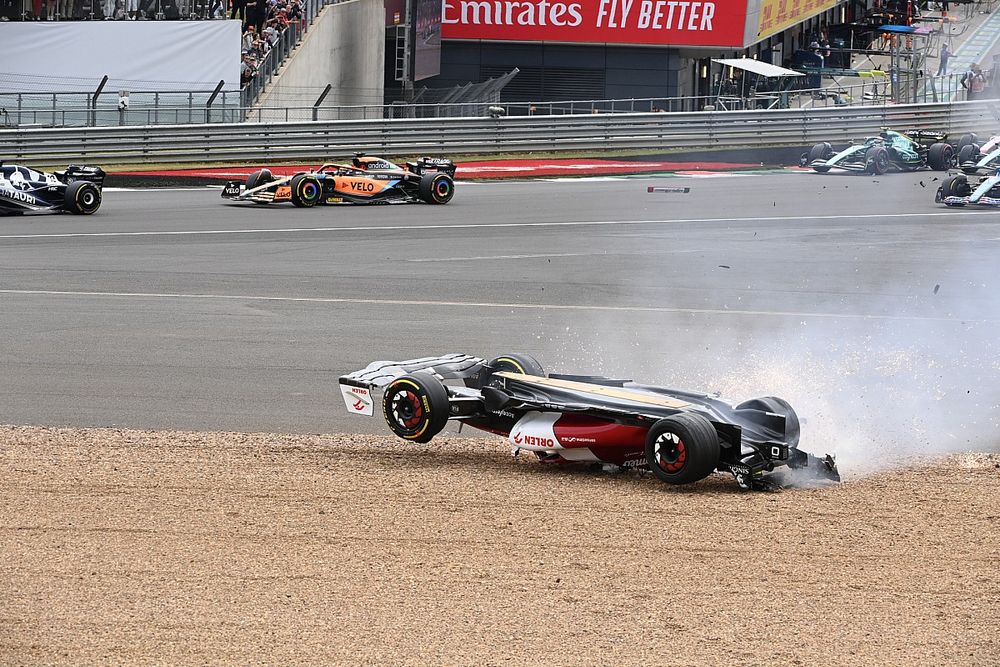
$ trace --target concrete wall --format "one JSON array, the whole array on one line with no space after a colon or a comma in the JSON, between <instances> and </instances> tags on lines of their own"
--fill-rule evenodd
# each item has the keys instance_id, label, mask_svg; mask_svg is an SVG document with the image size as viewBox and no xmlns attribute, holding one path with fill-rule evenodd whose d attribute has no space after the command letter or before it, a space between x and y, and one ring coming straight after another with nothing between
<instances>
[{"instance_id":1,"label":"concrete wall","mask_svg":"<svg viewBox=\"0 0 1000 667\"><path fill-rule=\"evenodd\" d=\"M343 105L381 105L383 101L383 74L385 55L384 0L351 0L326 7L277 76L265 90L258 102L258 107L311 107L328 83L334 86L322 107ZM360 112L355 115L338 115L321 109L319 116L321 120L363 116ZM262 120L285 120L285 113L264 113L260 116ZM310 120L309 111L290 116L289 120ZM255 111L251 117L255 121L259 115Z\"/></svg>"}]
</instances>

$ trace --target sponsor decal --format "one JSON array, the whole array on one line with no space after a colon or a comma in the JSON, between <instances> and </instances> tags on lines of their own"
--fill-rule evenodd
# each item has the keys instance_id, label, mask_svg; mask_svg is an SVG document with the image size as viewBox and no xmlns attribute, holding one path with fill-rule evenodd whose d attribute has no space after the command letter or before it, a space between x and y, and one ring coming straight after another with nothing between
<instances>
[{"instance_id":1,"label":"sponsor decal","mask_svg":"<svg viewBox=\"0 0 1000 667\"><path fill-rule=\"evenodd\" d=\"M556 446L555 439L530 435L526 435L521 432L517 432L513 437L514 444L538 447L553 448Z\"/></svg>"},{"instance_id":2,"label":"sponsor decal","mask_svg":"<svg viewBox=\"0 0 1000 667\"><path fill-rule=\"evenodd\" d=\"M374 413L374 403L368 388L340 385L343 398L348 411L354 414L359 414L371 417Z\"/></svg>"},{"instance_id":3,"label":"sponsor decal","mask_svg":"<svg viewBox=\"0 0 1000 667\"><path fill-rule=\"evenodd\" d=\"M502 410L496 410L492 413L500 417L514 418L516 416L513 412L506 410L500 409Z\"/></svg>"},{"instance_id":4,"label":"sponsor decal","mask_svg":"<svg viewBox=\"0 0 1000 667\"><path fill-rule=\"evenodd\" d=\"M583 437L575 436L565 436L560 438L560 441L564 443L595 443L598 441L594 438Z\"/></svg>"},{"instance_id":5,"label":"sponsor decal","mask_svg":"<svg viewBox=\"0 0 1000 667\"><path fill-rule=\"evenodd\" d=\"M375 189L374 183L362 181L349 181L348 184L352 191L364 193L372 193Z\"/></svg>"},{"instance_id":6,"label":"sponsor decal","mask_svg":"<svg viewBox=\"0 0 1000 667\"><path fill-rule=\"evenodd\" d=\"M240 186L238 184L234 185L231 184L224 187L224 194L231 195L239 195L241 190Z\"/></svg>"},{"instance_id":7,"label":"sponsor decal","mask_svg":"<svg viewBox=\"0 0 1000 667\"><path fill-rule=\"evenodd\" d=\"M465 39L591 43L712 46L742 46L747 9L747 0L723 3L710 0L595 0L575 2L571 0L443 0L442 36L447 39ZM783 4L816 2L820 0L776 0Z\"/></svg>"},{"instance_id":8,"label":"sponsor decal","mask_svg":"<svg viewBox=\"0 0 1000 667\"><path fill-rule=\"evenodd\" d=\"M291 199L291 186L279 186L276 190L274 196L274 201L283 201Z\"/></svg>"},{"instance_id":9,"label":"sponsor decal","mask_svg":"<svg viewBox=\"0 0 1000 667\"><path fill-rule=\"evenodd\" d=\"M326 200L327 202L328 203L341 203L345 200L341 197L330 197Z\"/></svg>"},{"instance_id":10,"label":"sponsor decal","mask_svg":"<svg viewBox=\"0 0 1000 667\"><path fill-rule=\"evenodd\" d=\"M37 201L35 197L27 193L9 189L0 189L0 195L8 198L17 201L30 205L37 205Z\"/></svg>"},{"instance_id":11,"label":"sponsor decal","mask_svg":"<svg viewBox=\"0 0 1000 667\"><path fill-rule=\"evenodd\" d=\"M628 460L624 461L621 465L622 468L633 469L643 468L648 467L648 463L643 459L636 459L632 460Z\"/></svg>"}]
</instances>

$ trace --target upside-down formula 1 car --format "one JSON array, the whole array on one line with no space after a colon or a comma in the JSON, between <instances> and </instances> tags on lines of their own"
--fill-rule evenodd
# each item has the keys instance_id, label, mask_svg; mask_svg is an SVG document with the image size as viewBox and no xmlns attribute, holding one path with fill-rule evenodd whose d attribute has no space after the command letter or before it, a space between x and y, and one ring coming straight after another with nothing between
<instances>
[{"instance_id":1,"label":"upside-down formula 1 car","mask_svg":"<svg viewBox=\"0 0 1000 667\"><path fill-rule=\"evenodd\" d=\"M962 136L957 147L957 166L966 174L973 175L986 171L995 171L1000 165L1000 135L992 136L983 143L980 143L978 137L973 132Z\"/></svg>"},{"instance_id":2,"label":"upside-down formula 1 car","mask_svg":"<svg viewBox=\"0 0 1000 667\"><path fill-rule=\"evenodd\" d=\"M93 214L100 208L105 172L97 167L71 165L64 171L49 173L37 171L24 166L7 164L0 161L0 215L13 215L38 212L55 213L65 212L84 215Z\"/></svg>"},{"instance_id":3,"label":"upside-down formula 1 car","mask_svg":"<svg viewBox=\"0 0 1000 667\"><path fill-rule=\"evenodd\" d=\"M947 134L922 130L908 130L903 133L885 129L878 136L870 137L860 144L854 144L836 153L829 143L818 143L800 157L800 164L823 174L833 169L839 169L873 175L883 174L892 171L914 171L928 168L944 172L955 164L955 148L946 142Z\"/></svg>"},{"instance_id":4,"label":"upside-down formula 1 car","mask_svg":"<svg viewBox=\"0 0 1000 667\"><path fill-rule=\"evenodd\" d=\"M786 401L773 397L756 398L734 405L712 396L596 376L545 374L537 360L525 354L506 354L489 361L469 355L451 354L439 357L375 362L338 380L349 413L372 416L376 409L375 393L381 392L381 412L393 434L411 442L428 442L452 420L508 438L514 455L527 450L546 463L591 462L631 469L648 469L667 484L686 484L701 480L716 470L731 473L739 485L748 489L766 489L781 485L779 468L809 481L840 481L833 457L818 458L799 450L799 417Z\"/></svg>"},{"instance_id":5,"label":"upside-down formula 1 car","mask_svg":"<svg viewBox=\"0 0 1000 667\"><path fill-rule=\"evenodd\" d=\"M277 178L267 168L250 174L245 183L230 181L223 187L222 198L235 201L261 203L289 202L298 207L311 207L317 204L376 204L414 203L447 204L454 195L454 175L457 167L448 159L425 157L407 163L402 168L384 159L357 153L350 165L336 164L325 164L313 171L300 172L292 176Z\"/></svg>"},{"instance_id":6,"label":"upside-down formula 1 car","mask_svg":"<svg viewBox=\"0 0 1000 667\"><path fill-rule=\"evenodd\" d=\"M935 195L935 203L941 203L953 207L963 207L969 205L977 205L995 207L1000 207L1000 166L993 173L982 177L974 184L969 182L969 175L963 173L950 176L943 180Z\"/></svg>"}]
</instances>

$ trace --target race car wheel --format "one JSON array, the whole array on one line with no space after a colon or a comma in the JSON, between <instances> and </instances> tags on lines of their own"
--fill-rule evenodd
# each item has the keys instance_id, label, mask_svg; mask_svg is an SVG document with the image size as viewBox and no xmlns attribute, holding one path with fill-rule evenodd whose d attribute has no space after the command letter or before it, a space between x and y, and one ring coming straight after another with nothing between
<instances>
[{"instance_id":1,"label":"race car wheel","mask_svg":"<svg viewBox=\"0 0 1000 667\"><path fill-rule=\"evenodd\" d=\"M88 181L73 181L67 186L65 194L65 205L66 209L75 214L84 215L90 215L97 211L100 207L102 200L101 190L94 184Z\"/></svg>"},{"instance_id":2,"label":"race car wheel","mask_svg":"<svg viewBox=\"0 0 1000 667\"><path fill-rule=\"evenodd\" d=\"M940 188L941 199L952 196L961 197L969 196L972 191L966 176L960 174L944 179Z\"/></svg>"},{"instance_id":3,"label":"race car wheel","mask_svg":"<svg viewBox=\"0 0 1000 667\"><path fill-rule=\"evenodd\" d=\"M958 165L963 168L963 170L967 168L975 172L973 168L975 164L980 158L979 146L973 143L962 146L958 153Z\"/></svg>"},{"instance_id":4,"label":"race car wheel","mask_svg":"<svg viewBox=\"0 0 1000 667\"><path fill-rule=\"evenodd\" d=\"M292 203L298 207L311 207L318 203L321 199L322 187L319 181L314 177L307 174L299 174L292 178L290 182L291 196Z\"/></svg>"},{"instance_id":5,"label":"race car wheel","mask_svg":"<svg viewBox=\"0 0 1000 667\"><path fill-rule=\"evenodd\" d=\"M451 177L444 173L436 172L438 173L428 173L421 176L419 191L420 200L430 204L446 204L451 200L454 194L454 183Z\"/></svg>"},{"instance_id":6,"label":"race car wheel","mask_svg":"<svg viewBox=\"0 0 1000 667\"><path fill-rule=\"evenodd\" d=\"M383 414L392 432L401 438L420 443L426 443L442 430L447 423L450 407L447 390L440 380L426 372L419 372L398 377L386 387L383 397Z\"/></svg>"},{"instance_id":7,"label":"race car wheel","mask_svg":"<svg viewBox=\"0 0 1000 667\"><path fill-rule=\"evenodd\" d=\"M267 184L274 180L271 170L266 169L253 172L246 178L246 189L249 190Z\"/></svg>"},{"instance_id":8,"label":"race car wheel","mask_svg":"<svg viewBox=\"0 0 1000 667\"><path fill-rule=\"evenodd\" d=\"M697 413L680 413L671 417L659 420L648 431L645 444L646 462L657 477L668 484L685 484L699 481L713 472L718 464L720 453L718 435L715 428L707 418Z\"/></svg>"},{"instance_id":9,"label":"race car wheel","mask_svg":"<svg viewBox=\"0 0 1000 667\"><path fill-rule=\"evenodd\" d=\"M866 151L866 163L868 173L876 175L884 174L888 171L890 162L888 150L883 146L874 146Z\"/></svg>"},{"instance_id":10,"label":"race car wheel","mask_svg":"<svg viewBox=\"0 0 1000 667\"><path fill-rule=\"evenodd\" d=\"M807 160L808 160L807 164L810 164L818 160L827 160L832 154L832 148L830 144L826 142L822 142L813 146L809 152Z\"/></svg>"},{"instance_id":11,"label":"race car wheel","mask_svg":"<svg viewBox=\"0 0 1000 667\"><path fill-rule=\"evenodd\" d=\"M969 133L962 135L957 145L957 149L959 152L967 145L974 144L978 144L978 136L974 133Z\"/></svg>"},{"instance_id":12,"label":"race car wheel","mask_svg":"<svg viewBox=\"0 0 1000 667\"><path fill-rule=\"evenodd\" d=\"M954 165L954 148L950 144L944 143L936 143L931 145L928 152L928 163L931 168L938 171L946 171Z\"/></svg>"},{"instance_id":13,"label":"race car wheel","mask_svg":"<svg viewBox=\"0 0 1000 667\"><path fill-rule=\"evenodd\" d=\"M739 404L735 409L753 409L785 416L785 441L791 447L797 446L800 438L800 422L796 412L786 400L778 397L769 396L752 399Z\"/></svg>"},{"instance_id":14,"label":"race car wheel","mask_svg":"<svg viewBox=\"0 0 1000 667\"><path fill-rule=\"evenodd\" d=\"M505 354L491 360L480 374L480 387L486 387L494 372L503 371L540 377L545 377L544 369L538 361L528 354Z\"/></svg>"}]
</instances>

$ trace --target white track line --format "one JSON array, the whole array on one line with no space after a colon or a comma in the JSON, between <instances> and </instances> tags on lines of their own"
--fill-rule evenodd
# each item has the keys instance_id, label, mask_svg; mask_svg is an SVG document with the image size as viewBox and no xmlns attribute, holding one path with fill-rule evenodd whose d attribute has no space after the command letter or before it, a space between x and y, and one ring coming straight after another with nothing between
<instances>
[{"instance_id":1,"label":"white track line","mask_svg":"<svg viewBox=\"0 0 1000 667\"><path fill-rule=\"evenodd\" d=\"M939 212L842 215L740 217L624 220L537 222L481 223L370 226L271 228L157 231L113 232L89 232L0 235L0 239L32 239L88 237L126 237L216 235L279 234L327 232L359 232L483 229L584 227L646 225L684 223L746 223L796 221L849 221L903 218L930 218L956 216L955 212L941 211ZM960 214L963 218L977 216L997 216L995 211L970 211Z\"/></svg>"},{"instance_id":2,"label":"white track line","mask_svg":"<svg viewBox=\"0 0 1000 667\"><path fill-rule=\"evenodd\" d=\"M979 323L999 323L999 318L974 319L923 316L835 313L827 312L750 310L637 306L609 306L574 304L548 304L419 300L265 296L259 295L232 295L210 294L109 292L49 290L24 290L0 289L0 294L11 295L67 296L74 297L99 298L182 299L333 304L475 308L569 311L719 315L797 317L834 319L939 322L960 324Z\"/></svg>"}]
</instances>

